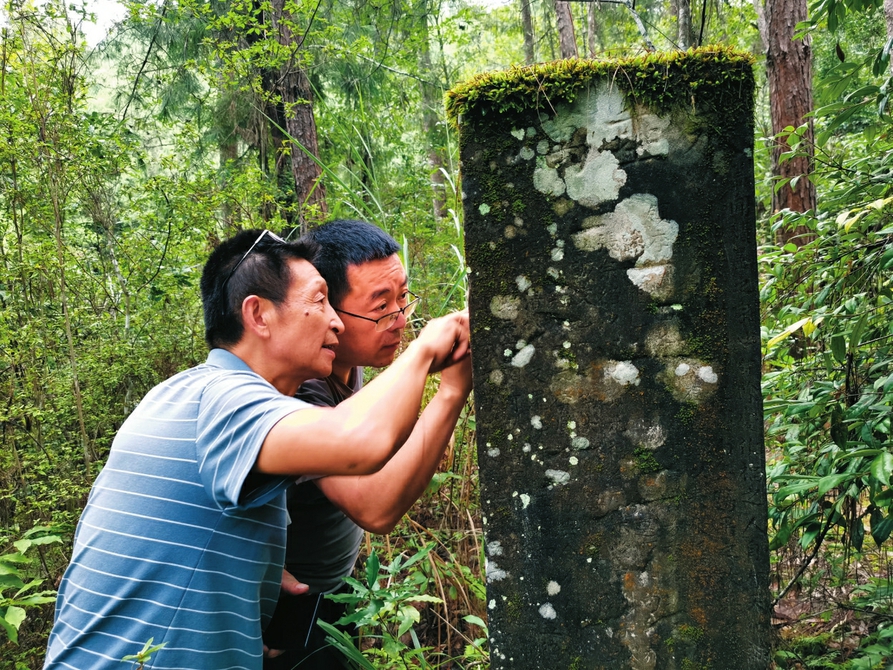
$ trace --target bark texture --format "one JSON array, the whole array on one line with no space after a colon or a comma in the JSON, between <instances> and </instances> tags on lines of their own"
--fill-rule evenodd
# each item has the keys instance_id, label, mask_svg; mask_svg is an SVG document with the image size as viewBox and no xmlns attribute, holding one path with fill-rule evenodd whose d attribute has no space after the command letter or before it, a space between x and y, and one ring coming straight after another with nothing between
<instances>
[{"instance_id":1,"label":"bark texture","mask_svg":"<svg viewBox=\"0 0 893 670\"><path fill-rule=\"evenodd\" d=\"M761 34L766 50L766 67L769 90L772 131L774 136L789 127L796 128L806 123L807 130L800 148L806 150L806 155L781 162L781 155L790 150L788 143L780 138L773 146L771 156L772 174L777 177L794 181L774 191L772 205L773 213L785 209L801 212L816 208L816 188L807 177L812 172L813 154L813 120L805 117L813 109L811 48L808 40L795 40L793 36L796 24L807 19L807 0L769 0L763 9L763 19L760 23ZM806 229L780 230L779 236L781 244L791 241L801 246L812 238Z\"/></svg>"},{"instance_id":2,"label":"bark texture","mask_svg":"<svg viewBox=\"0 0 893 670\"><path fill-rule=\"evenodd\" d=\"M570 58L574 58L578 56L573 20L570 7L570 3L560 0L555 0L555 4L556 20L559 38L560 55L562 59Z\"/></svg>"},{"instance_id":3,"label":"bark texture","mask_svg":"<svg viewBox=\"0 0 893 670\"><path fill-rule=\"evenodd\" d=\"M889 40L893 40L893 0L884 0L884 12L886 29L887 39ZM893 73L893 57L890 60L890 65L891 73Z\"/></svg>"},{"instance_id":4,"label":"bark texture","mask_svg":"<svg viewBox=\"0 0 893 670\"><path fill-rule=\"evenodd\" d=\"M529 65L535 62L534 34L531 7L532 0L520 0L520 10L524 43L525 63Z\"/></svg>"},{"instance_id":5,"label":"bark texture","mask_svg":"<svg viewBox=\"0 0 893 670\"><path fill-rule=\"evenodd\" d=\"M633 670L700 668L763 670L769 666L768 550L760 382L760 355L753 168L752 86L724 90L722 120L702 118L690 105L668 116L640 106L634 110L608 76L579 90L573 103L503 115L493 112L463 115L460 137L470 295L478 450L487 560L486 571L492 668L629 668Z\"/></svg>"},{"instance_id":6,"label":"bark texture","mask_svg":"<svg viewBox=\"0 0 893 670\"><path fill-rule=\"evenodd\" d=\"M284 122L284 127L291 139L282 138L282 143L289 146L289 158L295 189L295 200L299 206L298 221L294 222L300 226L301 234L307 231L305 216L307 207L316 207L318 216L327 213L325 187L321 180L321 169L314 159L319 157L317 132L313 110L313 95L309 79L298 61L294 58L281 66L275 83L280 99L277 110ZM291 29L292 21L285 7L285 0L272 0L271 24L279 43L295 54L299 53L301 45Z\"/></svg>"}]
</instances>

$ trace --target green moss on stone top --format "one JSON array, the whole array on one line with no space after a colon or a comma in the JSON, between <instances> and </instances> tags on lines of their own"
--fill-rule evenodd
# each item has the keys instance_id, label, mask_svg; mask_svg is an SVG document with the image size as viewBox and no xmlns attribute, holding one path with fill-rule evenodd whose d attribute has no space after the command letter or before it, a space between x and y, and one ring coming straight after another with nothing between
<instances>
[{"instance_id":1,"label":"green moss on stone top","mask_svg":"<svg viewBox=\"0 0 893 670\"><path fill-rule=\"evenodd\" d=\"M657 52L632 58L603 60L571 59L484 73L456 86L446 94L447 117L455 124L461 116L516 113L572 101L593 80L602 79L616 85L627 93L635 103L642 104L664 113L680 107L707 109L714 112L721 111L724 104L748 104L752 113L754 82L753 55L723 46L707 46L685 51Z\"/></svg>"}]
</instances>

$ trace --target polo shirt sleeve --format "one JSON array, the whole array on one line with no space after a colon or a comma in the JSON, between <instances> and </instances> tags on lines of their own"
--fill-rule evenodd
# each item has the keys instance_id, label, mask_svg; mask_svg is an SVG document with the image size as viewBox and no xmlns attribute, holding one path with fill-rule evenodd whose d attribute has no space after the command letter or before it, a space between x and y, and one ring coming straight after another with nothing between
<instances>
[{"instance_id":1,"label":"polo shirt sleeve","mask_svg":"<svg viewBox=\"0 0 893 670\"><path fill-rule=\"evenodd\" d=\"M271 476L261 478L259 484L248 491L243 491L243 485L253 467L265 438L275 424L290 413L308 407L307 403L282 394L254 373L236 371L223 375L204 390L198 416L196 448L200 480L209 495L221 508L236 507L248 508L263 505L279 494L292 482L293 478Z\"/></svg>"}]
</instances>

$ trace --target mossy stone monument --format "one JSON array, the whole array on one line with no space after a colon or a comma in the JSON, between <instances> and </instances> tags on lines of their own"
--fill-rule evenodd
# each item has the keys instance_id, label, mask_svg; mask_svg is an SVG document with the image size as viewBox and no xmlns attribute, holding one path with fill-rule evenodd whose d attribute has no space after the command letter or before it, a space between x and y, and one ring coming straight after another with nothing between
<instances>
[{"instance_id":1,"label":"mossy stone monument","mask_svg":"<svg viewBox=\"0 0 893 670\"><path fill-rule=\"evenodd\" d=\"M753 159L753 62L749 55L720 47L613 61L570 60L481 75L447 94L448 110L459 129L467 263L470 269L470 307L492 668L566 669L607 668L702 670L765 670L769 665L768 544L762 421Z\"/></svg>"}]
</instances>

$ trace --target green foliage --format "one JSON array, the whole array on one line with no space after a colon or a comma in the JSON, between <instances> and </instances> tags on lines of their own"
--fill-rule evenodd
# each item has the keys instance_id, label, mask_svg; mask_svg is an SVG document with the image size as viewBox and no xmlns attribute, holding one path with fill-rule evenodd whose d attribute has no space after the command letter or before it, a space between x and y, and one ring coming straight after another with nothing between
<instances>
[{"instance_id":1,"label":"green foliage","mask_svg":"<svg viewBox=\"0 0 893 670\"><path fill-rule=\"evenodd\" d=\"M130 661L137 664L137 670L142 670L144 664L149 662L154 654L163 648L166 644L153 645L154 638L149 638L140 651L135 654L124 656L121 660L125 662Z\"/></svg>"},{"instance_id":2,"label":"green foliage","mask_svg":"<svg viewBox=\"0 0 893 670\"><path fill-rule=\"evenodd\" d=\"M389 565L384 567L384 576L377 554L373 553L367 558L364 582L350 577L345 580L353 589L353 593L331 595L326 598L348 604L348 614L336 623L343 625L353 624L365 630L364 637L374 637L379 643L372 655L387 667L428 667L422 646L412 626L420 621L419 611L413 603L425 602L434 603L443 602L438 598L424 593L429 583L426 574L416 566L435 547L433 543L428 545L406 560L400 555ZM345 646L348 657L355 656L347 645L350 641L336 637L337 647ZM401 638L408 633L411 638L412 647L405 643ZM387 577L388 586L384 587L379 580ZM402 571L408 573L400 579Z\"/></svg>"},{"instance_id":3,"label":"green foliage","mask_svg":"<svg viewBox=\"0 0 893 670\"><path fill-rule=\"evenodd\" d=\"M26 555L31 548L62 542L62 538L53 528L40 526L23 533L22 538L12 543L16 551L0 554L0 613L0 627L11 642L17 643L19 630L27 618L28 610L55 601L55 590L36 590L46 580L36 576L40 571L40 562L32 555Z\"/></svg>"}]
</instances>

